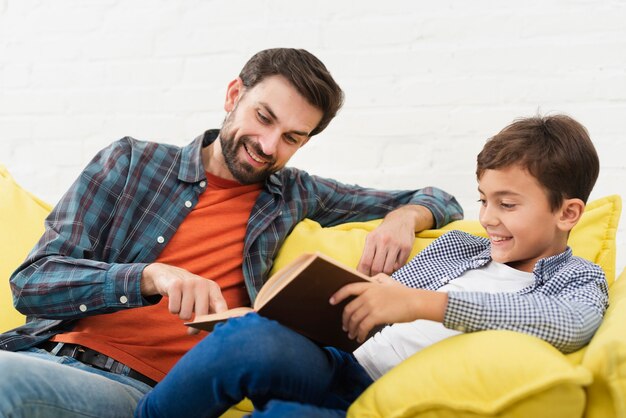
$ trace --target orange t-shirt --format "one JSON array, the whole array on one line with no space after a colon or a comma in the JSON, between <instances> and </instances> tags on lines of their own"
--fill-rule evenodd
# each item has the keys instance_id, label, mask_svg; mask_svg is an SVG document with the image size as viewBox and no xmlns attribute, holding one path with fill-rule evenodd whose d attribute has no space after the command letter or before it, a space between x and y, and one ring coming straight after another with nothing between
<instances>
[{"instance_id":1,"label":"orange t-shirt","mask_svg":"<svg viewBox=\"0 0 626 418\"><path fill-rule=\"evenodd\" d=\"M250 302L244 283L242 267L244 239L248 220L253 206L261 190L261 184L244 185L208 174L208 189L201 195L197 204L181 225L156 261L185 269L193 273L217 282L229 307L249 306ZM97 315L81 319L72 331L54 336L53 341L81 344L111 357L156 381L160 381L182 355L195 345L205 335L187 335L187 329L182 320L168 311L168 297L163 297L159 303L151 306L124 310L109 314Z\"/></svg>"}]
</instances>

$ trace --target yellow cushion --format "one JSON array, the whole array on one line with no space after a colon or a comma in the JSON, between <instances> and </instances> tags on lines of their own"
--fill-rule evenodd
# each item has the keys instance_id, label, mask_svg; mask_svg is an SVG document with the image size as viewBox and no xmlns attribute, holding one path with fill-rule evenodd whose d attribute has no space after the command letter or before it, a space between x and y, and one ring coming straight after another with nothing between
<instances>
[{"instance_id":1,"label":"yellow cushion","mask_svg":"<svg viewBox=\"0 0 626 418\"><path fill-rule=\"evenodd\" d=\"M349 266L356 267L360 258L366 235L381 223L381 219L368 222L347 223L324 229L315 221L306 219L297 225L287 238L275 260L273 272L282 267L304 252L321 252ZM611 195L589 203L581 219L569 236L569 244L575 254L598 264L605 270L609 284L613 281L615 274L616 247L615 238L621 210L621 198L617 195ZM422 250L436 238L450 230L462 230L475 235L486 236L484 230L478 221L470 220L454 221L441 229L427 230L417 234L410 258Z\"/></svg>"},{"instance_id":2,"label":"yellow cushion","mask_svg":"<svg viewBox=\"0 0 626 418\"><path fill-rule=\"evenodd\" d=\"M581 364L593 373L593 382L588 389L588 408L585 417L592 418L609 418L626 417L626 268L621 275L609 288L610 306L606 313L602 324L589 344Z\"/></svg>"},{"instance_id":3,"label":"yellow cushion","mask_svg":"<svg viewBox=\"0 0 626 418\"><path fill-rule=\"evenodd\" d=\"M489 416L526 418L535 416L566 417L582 416L585 402L584 386L591 382L591 374L582 367L571 365L559 351L540 339L511 331L485 331L456 336L442 341L425 349L389 372L367 390L349 409L347 417L457 417Z\"/></svg>"},{"instance_id":4,"label":"yellow cushion","mask_svg":"<svg viewBox=\"0 0 626 418\"><path fill-rule=\"evenodd\" d=\"M619 195L611 195L593 201L588 204L582 217L571 233L568 243L572 248L574 254L591 261L601 266L605 273L609 284L615 280L616 248L616 234L621 213L622 203Z\"/></svg>"},{"instance_id":5,"label":"yellow cushion","mask_svg":"<svg viewBox=\"0 0 626 418\"><path fill-rule=\"evenodd\" d=\"M341 224L333 227L324 228L318 223L309 219L305 219L298 224L288 236L274 261L272 273L283 267L302 253L309 252L321 252L351 267L356 267L360 258L367 234L377 227L382 221L381 219L365 222L357 222ZM426 230L417 234L409 259L429 245L433 240L449 230L458 229L477 235L486 236L483 227L476 221L461 220L453 222L440 229Z\"/></svg>"},{"instance_id":6,"label":"yellow cushion","mask_svg":"<svg viewBox=\"0 0 626 418\"><path fill-rule=\"evenodd\" d=\"M9 276L25 258L43 232L44 228L43 221L52 208L17 185L11 177L4 166L0 166L0 252L1 256L0 265L0 332L7 330L24 323L24 317L13 308L9 282Z\"/></svg>"}]
</instances>

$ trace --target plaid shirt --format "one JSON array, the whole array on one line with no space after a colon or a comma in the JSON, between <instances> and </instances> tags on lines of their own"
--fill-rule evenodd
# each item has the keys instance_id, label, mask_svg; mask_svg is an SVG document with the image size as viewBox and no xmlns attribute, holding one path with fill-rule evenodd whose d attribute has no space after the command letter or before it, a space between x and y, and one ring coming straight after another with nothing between
<instances>
[{"instance_id":1,"label":"plaid shirt","mask_svg":"<svg viewBox=\"0 0 626 418\"><path fill-rule=\"evenodd\" d=\"M155 302L155 298L147 299L140 294L140 279L145 266L154 261L197 202L207 183L200 150L218 138L219 130L210 130L185 147L138 141L127 136L98 153L63 197L46 220L46 231L27 259L10 278L16 308L29 316L29 323L0 337L0 348L11 350L25 349L57 333L71 328L73 320L89 315L109 313L117 310L143 306ZM382 217L391 210L403 204L418 204L427 207L433 213L437 228L462 217L462 209L453 197L435 187L413 191L383 191L342 184L333 180L313 176L293 168L284 168L267 179L250 215L244 244L243 275L250 299L254 300L272 266L273 260L284 239L299 221L310 217L325 227L352 221L364 221Z\"/></svg>"},{"instance_id":2,"label":"plaid shirt","mask_svg":"<svg viewBox=\"0 0 626 418\"><path fill-rule=\"evenodd\" d=\"M588 343L599 326L608 304L608 290L605 275L600 267L588 261L572 255L571 248L563 253L539 260L533 270L535 281L533 285L515 293L494 293L450 291L443 326L463 332L500 329L511 330L533 335L546 341L565 353L575 351ZM465 271L483 266L491 261L489 240L459 231L451 231L438 239L392 276L409 287L436 290L458 277Z\"/></svg>"}]
</instances>

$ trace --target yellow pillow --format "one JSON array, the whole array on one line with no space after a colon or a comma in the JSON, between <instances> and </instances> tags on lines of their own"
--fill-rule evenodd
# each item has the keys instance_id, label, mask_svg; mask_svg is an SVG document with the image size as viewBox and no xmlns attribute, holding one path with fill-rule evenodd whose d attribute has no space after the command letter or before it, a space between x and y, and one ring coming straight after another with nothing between
<instances>
[{"instance_id":1,"label":"yellow pillow","mask_svg":"<svg viewBox=\"0 0 626 418\"><path fill-rule=\"evenodd\" d=\"M319 251L349 266L356 267L360 258L367 234L380 224L381 220L366 222L347 223L324 229L315 221L305 219L297 225L287 238L275 260L272 272L282 267L302 253ZM589 203L581 219L570 235L569 244L575 254L598 264L605 270L609 284L613 281L615 274L616 247L615 238L621 210L621 200L619 195L611 195ZM475 235L486 236L484 230L478 221L472 220L454 221L440 229L422 231L417 236L409 259L422 250L435 239L450 230L461 230Z\"/></svg>"},{"instance_id":2,"label":"yellow pillow","mask_svg":"<svg viewBox=\"0 0 626 418\"><path fill-rule=\"evenodd\" d=\"M353 403L348 412L348 417L383 417L387 418L416 417L450 418L488 416L527 418L537 416L549 416L554 418L583 416L585 401L584 386L591 382L591 374L580 366L572 366L559 351L538 338L510 331L484 331L475 333L463 334L444 340L423 350L386 374Z\"/></svg>"},{"instance_id":3,"label":"yellow pillow","mask_svg":"<svg viewBox=\"0 0 626 418\"><path fill-rule=\"evenodd\" d=\"M626 280L626 269L609 289L610 305L606 313L602 324L588 346L581 364L593 373L593 382L588 389L588 404L586 418L609 418L626 417Z\"/></svg>"},{"instance_id":4,"label":"yellow pillow","mask_svg":"<svg viewBox=\"0 0 626 418\"><path fill-rule=\"evenodd\" d=\"M609 285L615 280L616 248L616 234L621 213L622 203L619 195L611 195L593 201L588 204L581 219L571 232L568 242L572 249L574 254L600 265L605 272Z\"/></svg>"},{"instance_id":5,"label":"yellow pillow","mask_svg":"<svg viewBox=\"0 0 626 418\"><path fill-rule=\"evenodd\" d=\"M0 166L0 252L1 256L0 261L0 333L24 323L24 317L13 308L12 299L9 283L9 276L25 258L43 232L44 228L43 221L51 209L48 205L23 189L15 183L4 166Z\"/></svg>"}]
</instances>

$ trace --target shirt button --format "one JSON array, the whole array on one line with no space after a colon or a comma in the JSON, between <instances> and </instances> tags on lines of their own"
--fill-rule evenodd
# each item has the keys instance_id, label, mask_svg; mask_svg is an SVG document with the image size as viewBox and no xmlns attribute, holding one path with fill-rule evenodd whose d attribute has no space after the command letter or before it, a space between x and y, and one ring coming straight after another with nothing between
<instances>
[{"instance_id":1,"label":"shirt button","mask_svg":"<svg viewBox=\"0 0 626 418\"><path fill-rule=\"evenodd\" d=\"M119 298L121 299L119 299L122 304L126 304L128 302L128 298L124 295Z\"/></svg>"},{"instance_id":2,"label":"shirt button","mask_svg":"<svg viewBox=\"0 0 626 418\"><path fill-rule=\"evenodd\" d=\"M190 208L192 206L192 202L191 201L187 201L184 203L185 207Z\"/></svg>"},{"instance_id":3,"label":"shirt button","mask_svg":"<svg viewBox=\"0 0 626 418\"><path fill-rule=\"evenodd\" d=\"M87 309L86 305L82 304L79 306L79 310L82 312L86 312L87 310Z\"/></svg>"},{"instance_id":4,"label":"shirt button","mask_svg":"<svg viewBox=\"0 0 626 418\"><path fill-rule=\"evenodd\" d=\"M163 236L159 236L158 238L157 236L157 242L161 244L164 243L165 240Z\"/></svg>"},{"instance_id":5,"label":"shirt button","mask_svg":"<svg viewBox=\"0 0 626 418\"><path fill-rule=\"evenodd\" d=\"M456 328L457 331L464 333L468 330L467 329L464 325L457 325Z\"/></svg>"},{"instance_id":6,"label":"shirt button","mask_svg":"<svg viewBox=\"0 0 626 418\"><path fill-rule=\"evenodd\" d=\"M200 186L204 188L206 185L206 181L201 181L199 184Z\"/></svg>"}]
</instances>

